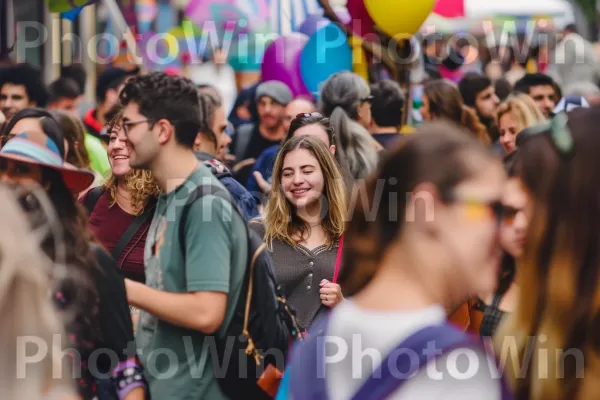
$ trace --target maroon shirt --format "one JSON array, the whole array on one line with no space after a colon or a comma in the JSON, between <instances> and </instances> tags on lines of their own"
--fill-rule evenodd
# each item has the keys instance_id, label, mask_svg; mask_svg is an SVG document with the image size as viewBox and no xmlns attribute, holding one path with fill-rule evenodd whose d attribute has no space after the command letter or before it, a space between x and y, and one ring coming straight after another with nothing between
<instances>
[{"instance_id":1,"label":"maroon shirt","mask_svg":"<svg viewBox=\"0 0 600 400\"><path fill-rule=\"evenodd\" d=\"M105 192L99 198L88 220L88 224L94 233L97 240L107 249L111 252L133 221L135 216L127 213L116 204L109 208L110 200L109 194ZM144 251L146 238L150 225L150 221L146 221L139 229L125 248L116 264L122 271L125 277L144 283L145 282L144 263Z\"/></svg>"}]
</instances>

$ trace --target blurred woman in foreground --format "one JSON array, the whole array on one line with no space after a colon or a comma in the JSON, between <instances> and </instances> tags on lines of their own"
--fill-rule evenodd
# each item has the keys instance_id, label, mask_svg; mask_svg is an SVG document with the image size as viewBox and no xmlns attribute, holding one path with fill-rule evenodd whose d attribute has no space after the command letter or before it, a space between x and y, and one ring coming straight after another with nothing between
<instances>
[{"instance_id":1,"label":"blurred woman in foreground","mask_svg":"<svg viewBox=\"0 0 600 400\"><path fill-rule=\"evenodd\" d=\"M502 200L504 208L504 213L501 224L500 239L503 252L497 287L494 292L484 294L478 304L483 313L479 334L482 336L493 337L497 327L506 314L514 311L520 290L516 277L517 260L522 256L528 225L528 221L525 211L529 198L520 178L521 168L521 155L518 150L505 157L504 164L508 179L505 186Z\"/></svg>"},{"instance_id":2,"label":"blurred woman in foreground","mask_svg":"<svg viewBox=\"0 0 600 400\"><path fill-rule=\"evenodd\" d=\"M521 264L517 274L522 290L515 310L500 327L495 338L497 352L501 352L506 340L516 344L519 358L505 365L518 399L545 400L571 399L576 400L597 399L600 391L600 360L598 338L600 327L600 201L600 136L597 131L600 124L600 109L589 108L555 116L551 122L530 128L519 134L518 147L523 154L521 178L530 197L526 210L530 225Z\"/></svg>"},{"instance_id":3,"label":"blurred woman in foreground","mask_svg":"<svg viewBox=\"0 0 600 400\"><path fill-rule=\"evenodd\" d=\"M0 388L3 399L10 400L24 399L39 400L45 399L66 400L78 399L73 383L69 378L72 370L61 355L64 350L62 340L57 342L55 338L65 339L62 322L48 294L53 288L52 271L51 262L40 249L40 238L31 231L30 224L17 200L17 193L4 185L0 185L0 219L3 224L0 230L0 318L2 322L2 329L0 335L0 373L2 377ZM40 349L45 346L47 351L40 361L25 364L24 376L19 376L19 366L25 361L17 357L29 341L24 339L30 338L29 344L37 343ZM62 371L58 377L53 374ZM56 222L49 219L45 222Z\"/></svg>"},{"instance_id":4,"label":"blurred woman in foreground","mask_svg":"<svg viewBox=\"0 0 600 400\"><path fill-rule=\"evenodd\" d=\"M103 249L94 242L91 232L87 229L85 212L75 199L75 195L89 187L95 177L90 171L78 169L64 162L58 152L56 144L41 132L24 132L9 140L0 151L0 178L3 182L24 185L40 185L47 194L59 219L58 227L62 233L59 246L57 237L43 242L42 248L56 265L65 265L67 270L52 294L56 305L61 313L71 345L78 353L79 357L73 357L74 368L81 372L77 381L79 391L84 400L99 398L106 383L112 397L129 400L144 399L145 387L141 364L135 355L130 352L128 344L134 340L132 324L126 297L124 281L115 268L114 261ZM98 349L106 350L98 354Z\"/></svg>"}]
</instances>

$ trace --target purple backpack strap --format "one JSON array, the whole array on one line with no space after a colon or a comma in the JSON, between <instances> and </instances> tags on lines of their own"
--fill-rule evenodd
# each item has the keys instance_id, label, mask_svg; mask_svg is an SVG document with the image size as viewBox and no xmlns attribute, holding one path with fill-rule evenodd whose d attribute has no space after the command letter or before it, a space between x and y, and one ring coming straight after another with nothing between
<instances>
[{"instance_id":1,"label":"purple backpack strap","mask_svg":"<svg viewBox=\"0 0 600 400\"><path fill-rule=\"evenodd\" d=\"M471 336L446 323L442 325L427 327L415 333L398 345L395 349L410 349L412 355L417 354L418 363L414 363L412 358L405 351L396 358L394 370L402 373L403 377L394 376L390 368L390 354L398 353L392 350L379 367L363 384L354 395L352 400L382 400L387 398L398 389L419 370L432 360L431 356L425 354L428 344L434 340L436 350L442 350L433 357L439 357L447 354L458 348L480 349L487 353L483 343L477 338ZM313 325L311 334L307 340L298 343L293 352L290 379L289 393L291 398L295 400L328 400L325 376L325 342L322 338L326 333L329 316L326 316ZM502 400L510 400L514 399L504 379L501 379L502 395Z\"/></svg>"},{"instance_id":2,"label":"purple backpack strap","mask_svg":"<svg viewBox=\"0 0 600 400\"><path fill-rule=\"evenodd\" d=\"M297 342L292 354L289 381L289 398L296 400L327 400L328 398L325 377L325 361L324 357L325 343L323 339L327 330L329 319L329 312L320 319L315 322L310 328L308 337L303 342Z\"/></svg>"},{"instance_id":3,"label":"purple backpack strap","mask_svg":"<svg viewBox=\"0 0 600 400\"><path fill-rule=\"evenodd\" d=\"M438 326L429 326L413 334L394 349L390 353L382 362L378 369L368 378L354 395L352 400L382 400L387 398L398 389L431 360L438 357L448 354L454 350L460 348L480 349L485 352L485 348L479 340L446 323ZM430 342L435 342L435 349L442 350L434 356L424 354ZM502 378L502 400L509 400L513 398ZM404 351L397 356L394 363L393 372L390 368L390 356L398 352L394 350L411 350L408 352ZM396 371L402 373L402 377L394 376ZM414 362L416 354L418 362Z\"/></svg>"}]
</instances>

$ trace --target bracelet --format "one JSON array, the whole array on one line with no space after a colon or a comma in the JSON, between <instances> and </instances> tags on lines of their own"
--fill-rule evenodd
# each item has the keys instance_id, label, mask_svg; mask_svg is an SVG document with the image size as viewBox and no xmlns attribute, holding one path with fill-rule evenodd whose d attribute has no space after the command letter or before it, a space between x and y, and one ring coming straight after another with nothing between
<instances>
[{"instance_id":1,"label":"bracelet","mask_svg":"<svg viewBox=\"0 0 600 400\"><path fill-rule=\"evenodd\" d=\"M130 305L129 308L130 312L133 313L139 313L141 310L138 308Z\"/></svg>"}]
</instances>

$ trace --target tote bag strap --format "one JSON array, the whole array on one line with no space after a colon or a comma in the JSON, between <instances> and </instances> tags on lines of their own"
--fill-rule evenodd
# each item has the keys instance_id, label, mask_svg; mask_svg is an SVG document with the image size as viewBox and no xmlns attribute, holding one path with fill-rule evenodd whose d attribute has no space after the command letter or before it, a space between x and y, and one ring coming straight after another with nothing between
<instances>
[{"instance_id":1,"label":"tote bag strap","mask_svg":"<svg viewBox=\"0 0 600 400\"><path fill-rule=\"evenodd\" d=\"M336 263L333 278L333 283L337 283L340 268L342 259L343 247L344 239L344 235L342 234L339 240L338 250L337 252Z\"/></svg>"}]
</instances>

